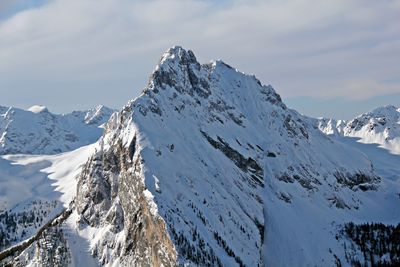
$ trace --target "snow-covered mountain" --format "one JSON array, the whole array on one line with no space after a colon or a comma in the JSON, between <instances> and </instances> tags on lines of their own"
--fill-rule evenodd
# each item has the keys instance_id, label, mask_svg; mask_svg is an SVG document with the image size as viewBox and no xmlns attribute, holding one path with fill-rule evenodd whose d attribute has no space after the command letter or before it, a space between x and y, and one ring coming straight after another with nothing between
<instances>
[{"instance_id":1,"label":"snow-covered mountain","mask_svg":"<svg viewBox=\"0 0 400 267\"><path fill-rule=\"evenodd\" d=\"M393 153L400 154L400 108L390 105L386 106L380 107L364 114L358 116L352 120L348 121L328 119L322 119L318 120L318 126L320 130L329 135L341 135L343 136L359 138L361 142L369 144L378 144L384 148L389 150Z\"/></svg>"},{"instance_id":2,"label":"snow-covered mountain","mask_svg":"<svg viewBox=\"0 0 400 267\"><path fill-rule=\"evenodd\" d=\"M287 108L273 88L263 84L253 76L242 73L221 61L200 64L192 52L179 47L174 47L164 53L142 94L130 102L119 112L113 114L105 126L103 136L88 152L94 151L83 166L77 179L76 196L72 196L70 187L59 186L54 190L64 196L60 201L69 207L52 220L34 237L0 254L0 259L19 265L45 266L49 264L63 266L347 266L384 260L395 265L400 259L398 254L374 250L366 256L365 235L374 235L377 240L385 239L384 248L392 245L390 235L397 233L390 225L398 223L400 218L399 191L400 157L370 147L364 151L357 142L351 143L338 138L325 135L316 125L316 121ZM71 165L66 172L52 166L53 173L61 184L73 183ZM19 166L32 161L19 156L2 158ZM68 152L62 158L75 157L81 152ZM60 162L52 157L46 159L53 165ZM382 223L377 226L363 226L368 222ZM376 155L387 160L377 162ZM20 209L12 213L18 218ZM69 178L62 178L65 172Z\"/></svg>"},{"instance_id":3,"label":"snow-covered mountain","mask_svg":"<svg viewBox=\"0 0 400 267\"><path fill-rule=\"evenodd\" d=\"M93 143L101 136L103 130L100 126L106 122L112 114L113 110L103 106L98 106L87 111L75 111L71 113L59 115L51 113L45 106L34 106L27 110L24 110L12 107L0 107L0 154L16 154L20 153L27 154L53 154L73 150L85 145Z\"/></svg>"}]
</instances>

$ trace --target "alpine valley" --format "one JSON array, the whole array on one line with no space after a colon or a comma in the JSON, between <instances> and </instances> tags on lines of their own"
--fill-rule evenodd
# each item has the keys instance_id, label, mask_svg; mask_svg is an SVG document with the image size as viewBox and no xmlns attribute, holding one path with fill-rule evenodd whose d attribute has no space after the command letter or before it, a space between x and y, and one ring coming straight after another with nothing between
<instances>
[{"instance_id":1,"label":"alpine valley","mask_svg":"<svg viewBox=\"0 0 400 267\"><path fill-rule=\"evenodd\" d=\"M119 112L100 106L90 111L59 115L52 114L44 107L36 106L27 111L14 108L0 108L0 219L0 266L281 266L400 266L400 109L392 106L382 107L349 121L310 118L288 108L270 85L264 85L255 77L241 72L219 60L200 65L192 51L175 46L164 53L140 96L128 102Z\"/></svg>"}]
</instances>

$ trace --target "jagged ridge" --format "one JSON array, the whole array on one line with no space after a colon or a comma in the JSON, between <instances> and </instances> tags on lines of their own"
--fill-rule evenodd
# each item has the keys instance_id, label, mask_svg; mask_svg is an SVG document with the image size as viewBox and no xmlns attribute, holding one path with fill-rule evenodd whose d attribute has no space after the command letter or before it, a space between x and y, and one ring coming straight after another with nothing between
<instances>
[{"instance_id":1,"label":"jagged ridge","mask_svg":"<svg viewBox=\"0 0 400 267\"><path fill-rule=\"evenodd\" d=\"M320 130L327 134L333 135L359 138L363 143L374 144L378 144L396 154L400 154L400 109L392 105L381 107L379 107L369 112L360 115L349 121L341 120L337 121L333 119L321 119L316 122Z\"/></svg>"},{"instance_id":2,"label":"jagged ridge","mask_svg":"<svg viewBox=\"0 0 400 267\"><path fill-rule=\"evenodd\" d=\"M34 106L27 110L10 107L0 107L0 154L54 154L72 150L82 146L95 142L101 135L103 130L98 127L107 122L113 111L113 110L103 106L98 106L87 111L75 111L71 113L59 115L51 113L46 107L40 106Z\"/></svg>"}]
</instances>

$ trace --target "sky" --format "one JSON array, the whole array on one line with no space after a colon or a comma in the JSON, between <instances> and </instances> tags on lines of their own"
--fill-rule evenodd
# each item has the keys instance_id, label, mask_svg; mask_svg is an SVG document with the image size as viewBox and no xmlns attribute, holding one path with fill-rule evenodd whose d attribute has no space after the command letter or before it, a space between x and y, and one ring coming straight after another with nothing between
<instances>
[{"instance_id":1,"label":"sky","mask_svg":"<svg viewBox=\"0 0 400 267\"><path fill-rule=\"evenodd\" d=\"M200 62L206 63L212 60L221 59L241 71L255 75L265 84L271 84L289 107L309 116L348 119L379 106L391 104L400 107L400 0L294 0L290 1L282 0L0 0L0 105L27 108L36 104L46 105L52 112L60 113L89 108L98 104L102 104L119 109L126 103L140 94L164 51L175 44L193 50Z\"/></svg>"}]
</instances>

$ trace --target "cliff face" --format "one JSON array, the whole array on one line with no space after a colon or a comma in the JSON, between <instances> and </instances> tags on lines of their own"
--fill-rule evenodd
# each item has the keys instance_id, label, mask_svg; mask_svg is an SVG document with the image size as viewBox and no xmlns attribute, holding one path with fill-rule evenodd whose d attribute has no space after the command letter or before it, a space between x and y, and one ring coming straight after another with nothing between
<instances>
[{"instance_id":1,"label":"cliff face","mask_svg":"<svg viewBox=\"0 0 400 267\"><path fill-rule=\"evenodd\" d=\"M83 227L87 225L96 228L107 228L107 233L103 236L106 240L101 240L95 244L92 253L98 257L102 264L112 264L117 259L121 265L132 266L173 266L176 261L176 252L168 234L164 220L160 217L154 209L155 203L148 197L143 178L143 162L136 143L136 136L126 144L122 138L121 125L126 123L127 118L123 112L112 117L105 130L106 133L102 142L101 150L95 153L86 164L79 178L76 202L76 209L80 216L80 223ZM104 148L104 139L106 139L108 147Z\"/></svg>"}]
</instances>

